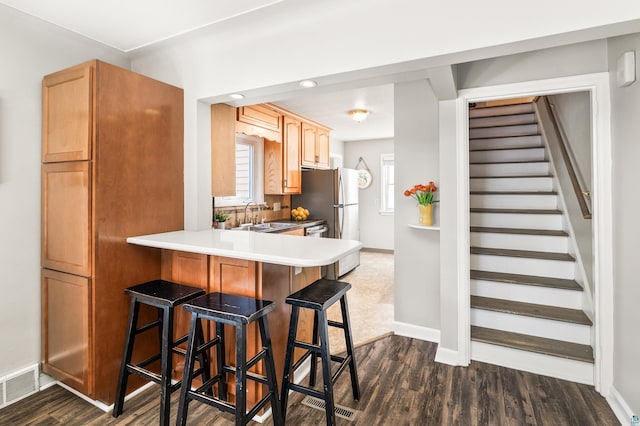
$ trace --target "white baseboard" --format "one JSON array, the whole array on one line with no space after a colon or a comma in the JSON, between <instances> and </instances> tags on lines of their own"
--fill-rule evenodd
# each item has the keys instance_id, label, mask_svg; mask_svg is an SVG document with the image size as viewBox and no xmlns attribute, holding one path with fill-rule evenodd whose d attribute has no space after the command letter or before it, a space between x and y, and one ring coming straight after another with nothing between
<instances>
[{"instance_id":1,"label":"white baseboard","mask_svg":"<svg viewBox=\"0 0 640 426\"><path fill-rule=\"evenodd\" d=\"M55 383L72 393L76 396L88 402L94 406L105 412L109 412L113 410L115 404L108 405L96 400L94 400L59 381ZM154 382L150 382L128 394L125 398L125 402L138 395L154 385Z\"/></svg>"},{"instance_id":2,"label":"white baseboard","mask_svg":"<svg viewBox=\"0 0 640 426\"><path fill-rule=\"evenodd\" d=\"M460 361L460 355L459 351L446 348L439 346L436 353L435 360L437 362L449 365L456 366L463 365Z\"/></svg>"},{"instance_id":3,"label":"white baseboard","mask_svg":"<svg viewBox=\"0 0 640 426\"><path fill-rule=\"evenodd\" d=\"M614 413L622 425L629 424L633 415L640 415L640 413L634 413L630 407L626 402L619 392L612 386L609 393L606 397L608 403Z\"/></svg>"},{"instance_id":4,"label":"white baseboard","mask_svg":"<svg viewBox=\"0 0 640 426\"><path fill-rule=\"evenodd\" d=\"M394 321L392 324L393 332L397 335L436 343L440 343L440 331L435 329L424 327L418 326L411 324Z\"/></svg>"}]
</instances>

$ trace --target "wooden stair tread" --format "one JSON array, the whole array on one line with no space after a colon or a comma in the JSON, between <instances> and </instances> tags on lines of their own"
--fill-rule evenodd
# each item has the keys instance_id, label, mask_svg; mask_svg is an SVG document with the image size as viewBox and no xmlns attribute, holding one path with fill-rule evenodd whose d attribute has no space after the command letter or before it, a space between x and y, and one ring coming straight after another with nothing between
<instances>
[{"instance_id":1,"label":"wooden stair tread","mask_svg":"<svg viewBox=\"0 0 640 426\"><path fill-rule=\"evenodd\" d=\"M561 210L553 209L503 209L481 208L470 208L470 212L475 213L488 213L505 214L503 213L512 214L530 214L551 215L562 214Z\"/></svg>"},{"instance_id":2,"label":"wooden stair tread","mask_svg":"<svg viewBox=\"0 0 640 426\"><path fill-rule=\"evenodd\" d=\"M537 132L530 133L526 132L527 133L523 133L515 135L494 135L483 137L470 137L469 140L470 142L475 140L494 139L511 138L515 137L534 136L541 136L541 134ZM505 127L510 127L508 126L502 126Z\"/></svg>"},{"instance_id":3,"label":"wooden stair tread","mask_svg":"<svg viewBox=\"0 0 640 426\"><path fill-rule=\"evenodd\" d=\"M544 145L530 145L528 146L507 147L491 148L469 149L470 152L479 152L498 151L515 150L536 149L545 149Z\"/></svg>"},{"instance_id":4,"label":"wooden stair tread","mask_svg":"<svg viewBox=\"0 0 640 426\"><path fill-rule=\"evenodd\" d=\"M575 280L536 276L485 271L475 270L470 270L470 278L480 280L500 282L512 284L537 286L540 287L577 291L583 291L583 288Z\"/></svg>"},{"instance_id":5,"label":"wooden stair tread","mask_svg":"<svg viewBox=\"0 0 640 426\"><path fill-rule=\"evenodd\" d=\"M555 236L559 236L564 237L569 236L567 232L560 230L529 229L521 228L513 228L491 227L485 227L474 226L470 227L470 232L502 233L507 234L532 235Z\"/></svg>"},{"instance_id":6,"label":"wooden stair tread","mask_svg":"<svg viewBox=\"0 0 640 426\"><path fill-rule=\"evenodd\" d=\"M541 178L550 178L554 176L550 174L546 174L544 175L519 175L515 176L511 175L487 176L470 176L469 179L505 179L509 178L514 179ZM474 163L477 164L488 164L486 163ZM495 164L497 163L492 163Z\"/></svg>"},{"instance_id":7,"label":"wooden stair tread","mask_svg":"<svg viewBox=\"0 0 640 426\"><path fill-rule=\"evenodd\" d=\"M551 306L521 302L477 296L471 295L471 307L473 308L493 311L538 318L565 322L591 326L592 322L582 310L573 309Z\"/></svg>"},{"instance_id":8,"label":"wooden stair tread","mask_svg":"<svg viewBox=\"0 0 640 426\"><path fill-rule=\"evenodd\" d=\"M489 255L510 257L514 257L536 259L546 260L567 261L575 261L574 257L567 253L547 252L508 249L498 248L472 247L470 249L470 253L478 255Z\"/></svg>"},{"instance_id":9,"label":"wooden stair tread","mask_svg":"<svg viewBox=\"0 0 640 426\"><path fill-rule=\"evenodd\" d=\"M593 350L591 346L551 339L511 332L480 327L475 326L471 326L471 339L475 341L498 345L542 354L591 363L594 362Z\"/></svg>"},{"instance_id":10,"label":"wooden stair tread","mask_svg":"<svg viewBox=\"0 0 640 426\"><path fill-rule=\"evenodd\" d=\"M553 195L558 195L558 193L554 191L470 191L470 195L533 195L531 196L542 195L546 196Z\"/></svg>"}]
</instances>

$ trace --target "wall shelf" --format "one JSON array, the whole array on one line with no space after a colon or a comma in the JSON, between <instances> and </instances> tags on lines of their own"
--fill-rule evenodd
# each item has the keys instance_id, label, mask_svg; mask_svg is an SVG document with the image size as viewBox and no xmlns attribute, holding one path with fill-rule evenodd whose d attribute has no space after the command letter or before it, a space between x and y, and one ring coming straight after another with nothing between
<instances>
[{"instance_id":1,"label":"wall shelf","mask_svg":"<svg viewBox=\"0 0 640 426\"><path fill-rule=\"evenodd\" d=\"M438 231L440 230L440 226L438 225L426 226L414 224L409 224L408 226L411 228L425 230Z\"/></svg>"}]
</instances>

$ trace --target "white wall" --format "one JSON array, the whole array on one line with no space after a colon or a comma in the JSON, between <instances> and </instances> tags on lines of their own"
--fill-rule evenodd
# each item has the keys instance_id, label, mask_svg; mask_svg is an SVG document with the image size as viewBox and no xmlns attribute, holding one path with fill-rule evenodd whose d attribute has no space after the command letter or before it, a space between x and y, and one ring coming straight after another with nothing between
<instances>
[{"instance_id":1,"label":"white wall","mask_svg":"<svg viewBox=\"0 0 640 426\"><path fill-rule=\"evenodd\" d=\"M596 40L594 41L511 55L492 58L458 65L458 88L461 89L536 80L598 72L607 71L606 52L607 45L605 40Z\"/></svg>"},{"instance_id":2,"label":"white wall","mask_svg":"<svg viewBox=\"0 0 640 426\"><path fill-rule=\"evenodd\" d=\"M0 5L0 55L3 59L0 68L0 270L2 274L0 281L0 348L0 376L40 362L40 323L41 319L40 276L40 172L41 156L41 82L43 76L67 67L95 58L100 58L117 65L128 67L128 59L111 49Z\"/></svg>"},{"instance_id":3,"label":"white wall","mask_svg":"<svg viewBox=\"0 0 640 426\"><path fill-rule=\"evenodd\" d=\"M425 184L431 181L440 182L438 102L427 80L396 84L394 92L395 187L395 254L394 321L420 327L438 330L440 326L440 302L439 298L440 280L440 232L409 228L407 224L418 224L418 209L416 201L403 195L404 190L416 184ZM439 205L435 209L434 224L439 224Z\"/></svg>"},{"instance_id":4,"label":"white wall","mask_svg":"<svg viewBox=\"0 0 640 426\"><path fill-rule=\"evenodd\" d=\"M559 123L567 139L568 150L575 160L575 172L584 178L582 188L589 191L594 187L591 178L592 145L591 130L591 100L589 92L575 92L549 96L550 100L557 114ZM582 212L560 150L560 142L555 136L555 132L551 132L549 136L550 142L550 153L554 159L557 176L564 198L566 208L565 212L573 230L577 247L574 249L578 252L583 265L588 283L585 287L589 289L593 298L594 289L593 280L594 272L592 219L585 219Z\"/></svg>"},{"instance_id":5,"label":"white wall","mask_svg":"<svg viewBox=\"0 0 640 426\"><path fill-rule=\"evenodd\" d=\"M345 142L344 167L354 168L361 156L371 171L373 179L372 184L367 188L359 190L359 200L360 206L359 210L360 222L360 240L366 248L393 250L394 246L394 215L383 215L379 214L381 197L381 175L380 158L381 154L394 154L394 144L392 139L379 139L381 140L357 141Z\"/></svg>"},{"instance_id":6,"label":"white wall","mask_svg":"<svg viewBox=\"0 0 640 426\"><path fill-rule=\"evenodd\" d=\"M640 210L640 200L638 196L637 183L640 179L640 144L637 139L640 134L640 82L637 81L629 87L621 88L616 87L616 61L621 54L629 50L636 51L636 79L639 71L640 34L613 39L608 43L611 84L611 104L613 164L613 194L614 208L613 212L614 242L613 254L614 262L614 321L615 327L614 346L614 386L626 401L633 414L640 415L640 369L639 365L640 341L638 331L639 317L640 289L637 256L640 251L640 228L638 217Z\"/></svg>"}]
</instances>

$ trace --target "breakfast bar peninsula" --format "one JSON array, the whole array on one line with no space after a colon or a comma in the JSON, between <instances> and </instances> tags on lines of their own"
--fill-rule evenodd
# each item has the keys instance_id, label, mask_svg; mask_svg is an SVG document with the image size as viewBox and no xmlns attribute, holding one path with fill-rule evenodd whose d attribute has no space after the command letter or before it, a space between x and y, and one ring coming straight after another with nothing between
<instances>
[{"instance_id":1,"label":"breakfast bar peninsula","mask_svg":"<svg viewBox=\"0 0 640 426\"><path fill-rule=\"evenodd\" d=\"M214 229L201 231L178 231L132 237L127 238L128 243L162 250L162 261L161 278L183 284L199 287L208 292L220 292L270 300L276 303L276 308L268 316L278 381L281 385L289 323L290 307L284 301L287 296L320 278L321 266L332 264L342 257L361 249L362 245L359 241L324 238L311 238L277 233ZM313 315L309 312L300 317L298 339L311 341ZM248 336L247 351L249 358L258 352L260 338L256 329L250 328ZM176 312L176 336L187 331L190 317L184 312ZM251 383L247 395L249 400L257 400L263 391L262 385ZM178 357L175 374L179 377L182 372L182 358ZM233 359L234 344L227 346L228 359ZM235 388L228 390L233 393Z\"/></svg>"}]
</instances>

